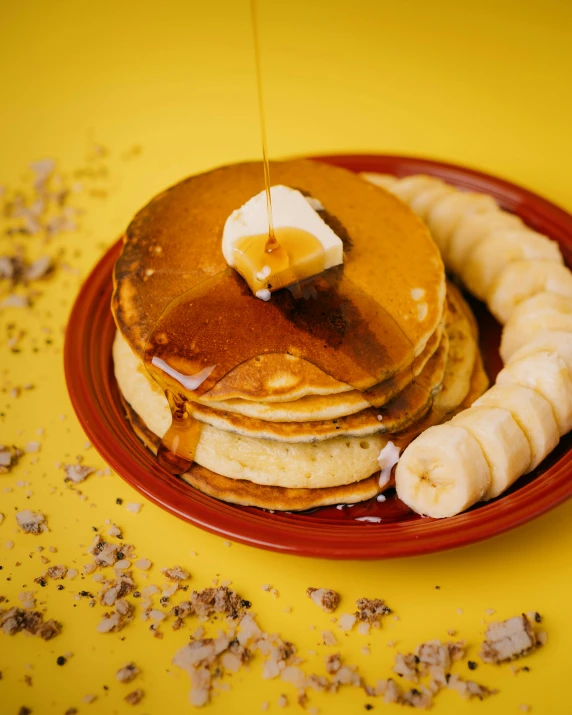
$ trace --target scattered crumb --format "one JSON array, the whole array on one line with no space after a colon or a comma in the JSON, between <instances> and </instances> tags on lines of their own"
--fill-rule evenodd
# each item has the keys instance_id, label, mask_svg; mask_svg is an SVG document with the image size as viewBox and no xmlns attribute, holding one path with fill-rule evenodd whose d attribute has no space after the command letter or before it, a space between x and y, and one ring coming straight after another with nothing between
<instances>
[{"instance_id":1,"label":"scattered crumb","mask_svg":"<svg viewBox=\"0 0 572 715\"><path fill-rule=\"evenodd\" d=\"M161 570L164 575L170 580L175 581L180 581L189 580L190 576L189 572L179 566L175 566L170 568L165 568Z\"/></svg>"},{"instance_id":2,"label":"scattered crumb","mask_svg":"<svg viewBox=\"0 0 572 715\"><path fill-rule=\"evenodd\" d=\"M129 502L131 503L127 503L126 508L129 511L135 514L137 514L141 511L143 504L139 503Z\"/></svg>"},{"instance_id":3,"label":"scattered crumb","mask_svg":"<svg viewBox=\"0 0 572 715\"><path fill-rule=\"evenodd\" d=\"M40 451L41 447L41 443L36 441L32 441L27 443L24 448L24 452L29 453L36 453Z\"/></svg>"},{"instance_id":4,"label":"scattered crumb","mask_svg":"<svg viewBox=\"0 0 572 715\"><path fill-rule=\"evenodd\" d=\"M323 633L322 631L322 636L323 644L327 646L332 646L337 644L337 641L335 635L330 631L324 631Z\"/></svg>"},{"instance_id":5,"label":"scattered crumb","mask_svg":"<svg viewBox=\"0 0 572 715\"><path fill-rule=\"evenodd\" d=\"M465 681L456 674L452 674L447 682L447 687L457 691L464 697L469 699L476 698L482 700L486 697L498 693L498 690L492 690L473 681Z\"/></svg>"},{"instance_id":6,"label":"scattered crumb","mask_svg":"<svg viewBox=\"0 0 572 715\"><path fill-rule=\"evenodd\" d=\"M54 620L49 620L44 622L42 613L32 610L20 608L12 608L6 611L0 610L0 630L7 635L14 635L22 631L39 636L46 641L58 635L61 631L62 627L60 623Z\"/></svg>"},{"instance_id":7,"label":"scattered crumb","mask_svg":"<svg viewBox=\"0 0 572 715\"><path fill-rule=\"evenodd\" d=\"M353 614L344 614L338 619L337 626L342 630L347 631L351 630L357 619L357 617Z\"/></svg>"},{"instance_id":8,"label":"scattered crumb","mask_svg":"<svg viewBox=\"0 0 572 715\"><path fill-rule=\"evenodd\" d=\"M330 589L309 587L306 592L308 597L310 597L314 603L327 613L333 613L339 605L340 597L338 593Z\"/></svg>"},{"instance_id":9,"label":"scattered crumb","mask_svg":"<svg viewBox=\"0 0 572 715\"><path fill-rule=\"evenodd\" d=\"M65 473L65 481L69 481L77 484L82 482L89 476L95 472L95 468L79 463L72 464L65 464L61 467Z\"/></svg>"},{"instance_id":10,"label":"scattered crumb","mask_svg":"<svg viewBox=\"0 0 572 715\"><path fill-rule=\"evenodd\" d=\"M356 618L360 621L360 626L363 624L368 624L378 628L381 626L381 621L382 617L392 612L390 608L386 605L384 601L380 599L359 598L356 602L358 609L355 613ZM363 630L361 632L367 633L367 631Z\"/></svg>"},{"instance_id":11,"label":"scattered crumb","mask_svg":"<svg viewBox=\"0 0 572 715\"><path fill-rule=\"evenodd\" d=\"M48 530L45 516L40 512L34 512L30 510L24 510L16 513L16 519L19 526L24 533L38 535Z\"/></svg>"},{"instance_id":12,"label":"scattered crumb","mask_svg":"<svg viewBox=\"0 0 572 715\"><path fill-rule=\"evenodd\" d=\"M501 622L491 622L488 626L485 633L485 640L482 646L480 654L482 660L487 663L499 663L517 658L527 654L543 644L543 637L535 632L532 624L527 615L523 614Z\"/></svg>"},{"instance_id":13,"label":"scattered crumb","mask_svg":"<svg viewBox=\"0 0 572 715\"><path fill-rule=\"evenodd\" d=\"M141 702L144 696L144 691L139 688L127 695L124 699L128 704L132 705L136 705Z\"/></svg>"},{"instance_id":14,"label":"scattered crumb","mask_svg":"<svg viewBox=\"0 0 572 715\"><path fill-rule=\"evenodd\" d=\"M145 558L142 558L135 561L134 566L139 569L145 571L149 570L151 568L152 564L152 563L149 559Z\"/></svg>"},{"instance_id":15,"label":"scattered crumb","mask_svg":"<svg viewBox=\"0 0 572 715\"><path fill-rule=\"evenodd\" d=\"M134 613L133 605L124 599L119 599L115 604L116 610L105 614L103 618L97 626L97 631L101 633L118 632L133 619Z\"/></svg>"},{"instance_id":16,"label":"scattered crumb","mask_svg":"<svg viewBox=\"0 0 572 715\"><path fill-rule=\"evenodd\" d=\"M24 454L22 450L14 446L4 446L0 445L0 474L4 474L10 472L13 467L17 464L19 459Z\"/></svg>"}]
</instances>

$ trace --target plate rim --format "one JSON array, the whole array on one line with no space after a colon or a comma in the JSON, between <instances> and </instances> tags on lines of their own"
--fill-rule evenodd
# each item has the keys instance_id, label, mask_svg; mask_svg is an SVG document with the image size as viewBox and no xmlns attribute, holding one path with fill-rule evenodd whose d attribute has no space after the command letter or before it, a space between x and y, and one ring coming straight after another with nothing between
<instances>
[{"instance_id":1,"label":"plate rim","mask_svg":"<svg viewBox=\"0 0 572 715\"><path fill-rule=\"evenodd\" d=\"M106 356L102 338L115 329L108 301L102 300L111 293L111 272L123 242L120 238L98 261L82 285L69 316L64 343L64 369L68 393L79 421L94 447L118 475L155 504L184 520L212 533L251 546L303 556L336 559L381 559L423 555L469 545L518 527L557 506L572 496L572 481L569 477L572 454L570 447L563 449L556 462L530 482L511 494L446 520L421 519L383 524L344 522L329 524L277 513L247 512L198 492L161 470L150 453L135 436L114 399L110 347ZM348 154L308 156L355 171L388 171L403 176L413 173L429 173L466 188L490 192L506 208L519 213L530 226L541 226L572 258L572 215L546 199L513 183L473 169L425 158L392 154ZM100 346L93 339L96 326L99 330ZM96 375L102 379L102 385L93 382Z\"/></svg>"}]
</instances>

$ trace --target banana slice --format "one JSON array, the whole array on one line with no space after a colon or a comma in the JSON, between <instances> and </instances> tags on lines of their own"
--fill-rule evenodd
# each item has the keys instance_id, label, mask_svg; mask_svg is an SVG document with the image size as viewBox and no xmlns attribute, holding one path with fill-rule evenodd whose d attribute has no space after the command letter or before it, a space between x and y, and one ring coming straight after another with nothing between
<instances>
[{"instance_id":1,"label":"banana slice","mask_svg":"<svg viewBox=\"0 0 572 715\"><path fill-rule=\"evenodd\" d=\"M518 305L514 312L514 317L518 319L522 316L546 312L551 313L557 312L568 315L572 315L572 299L552 293L542 292L527 299Z\"/></svg>"},{"instance_id":2,"label":"banana slice","mask_svg":"<svg viewBox=\"0 0 572 715\"><path fill-rule=\"evenodd\" d=\"M500 351L503 362L507 363L515 352L535 335L544 330L552 330L568 332L572 333L572 299L548 293L541 293L524 301L518 305L502 332Z\"/></svg>"},{"instance_id":3,"label":"banana slice","mask_svg":"<svg viewBox=\"0 0 572 715\"><path fill-rule=\"evenodd\" d=\"M491 475L491 485L482 499L487 500L497 497L509 487L517 479L528 470L531 462L531 453L529 444L523 432L514 419L509 411L499 408L483 407L472 407L463 411L451 420L450 424L463 427L479 442L490 469Z\"/></svg>"},{"instance_id":4,"label":"banana slice","mask_svg":"<svg viewBox=\"0 0 572 715\"><path fill-rule=\"evenodd\" d=\"M426 221L429 213L435 204L444 197L452 194L455 190L450 186L441 182L437 183L422 189L409 200L410 207L422 220Z\"/></svg>"},{"instance_id":5,"label":"banana slice","mask_svg":"<svg viewBox=\"0 0 572 715\"><path fill-rule=\"evenodd\" d=\"M455 273L461 276L462 268L476 245L494 230L516 230L523 227L522 221L516 216L499 210L494 212L479 214L474 213L463 217L453 232L449 242L447 256L447 267Z\"/></svg>"},{"instance_id":6,"label":"banana slice","mask_svg":"<svg viewBox=\"0 0 572 715\"><path fill-rule=\"evenodd\" d=\"M544 351L555 352L562 358L572 373L572 334L562 331L543 330L532 337L525 343L513 354L508 362L511 363L529 355Z\"/></svg>"},{"instance_id":7,"label":"banana slice","mask_svg":"<svg viewBox=\"0 0 572 715\"><path fill-rule=\"evenodd\" d=\"M367 181L375 185L385 189L391 191L393 186L399 181L394 175L388 174L377 173L369 172L361 172L360 176Z\"/></svg>"},{"instance_id":8,"label":"banana slice","mask_svg":"<svg viewBox=\"0 0 572 715\"><path fill-rule=\"evenodd\" d=\"M544 260L562 264L563 260L557 243L540 234L523 227L519 230L495 230L478 243L461 269L461 278L471 293L481 300L485 300L494 281L505 267L511 262L524 259L531 260Z\"/></svg>"},{"instance_id":9,"label":"banana slice","mask_svg":"<svg viewBox=\"0 0 572 715\"><path fill-rule=\"evenodd\" d=\"M559 439L559 432L551 405L546 399L531 389L516 384L507 383L495 385L473 403L473 407L498 407L508 410L525 435L529 443L531 459L527 472L531 471L557 446Z\"/></svg>"},{"instance_id":10,"label":"banana slice","mask_svg":"<svg viewBox=\"0 0 572 715\"><path fill-rule=\"evenodd\" d=\"M453 516L463 511L482 499L491 486L491 475L489 467L478 442L465 428L448 424L444 424L428 428L406 448L397 465L395 474L397 494L399 498L417 513L435 518L443 518Z\"/></svg>"},{"instance_id":11,"label":"banana slice","mask_svg":"<svg viewBox=\"0 0 572 715\"><path fill-rule=\"evenodd\" d=\"M551 405L559 430L560 437L572 429L572 377L565 363L557 353L539 352L509 363L497 376L497 385L507 383L518 384L533 390L546 399Z\"/></svg>"},{"instance_id":12,"label":"banana slice","mask_svg":"<svg viewBox=\"0 0 572 715\"><path fill-rule=\"evenodd\" d=\"M503 325L507 323L517 305L527 298L541 292L547 292L572 298L572 274L566 266L551 261L527 260L519 260L511 263L503 269L491 287L487 299L488 306L492 313Z\"/></svg>"},{"instance_id":13,"label":"banana slice","mask_svg":"<svg viewBox=\"0 0 572 715\"><path fill-rule=\"evenodd\" d=\"M445 195L437 201L430 210L427 217L427 224L434 239L438 245L445 262L448 251L448 246L452 233L463 217L468 215L488 213L498 210L498 206L492 197L487 195L469 192L456 191Z\"/></svg>"},{"instance_id":14,"label":"banana slice","mask_svg":"<svg viewBox=\"0 0 572 715\"><path fill-rule=\"evenodd\" d=\"M423 175L413 175L401 179L391 186L391 191L404 202L409 204L414 197L424 190L445 186L444 182L434 177Z\"/></svg>"}]
</instances>

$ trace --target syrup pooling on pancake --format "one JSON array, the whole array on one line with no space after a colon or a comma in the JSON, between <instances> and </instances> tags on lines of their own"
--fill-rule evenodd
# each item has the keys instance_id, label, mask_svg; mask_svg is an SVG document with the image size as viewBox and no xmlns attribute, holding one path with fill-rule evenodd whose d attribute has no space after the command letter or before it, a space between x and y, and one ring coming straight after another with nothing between
<instances>
[{"instance_id":1,"label":"syrup pooling on pancake","mask_svg":"<svg viewBox=\"0 0 572 715\"><path fill-rule=\"evenodd\" d=\"M182 473L192 462L201 431L186 405L188 401L204 394L235 367L264 353L282 353L296 355L318 366L323 372L360 390L381 382L402 366L405 370L414 360L414 347L387 311L344 275L344 266L328 270L313 280L313 296L295 298L292 290L281 290L273 294L272 300L264 302L255 297L243 279L234 270L229 269L199 284L172 302L159 319L146 343L145 364L150 374L161 386L167 395L173 416L172 427L164 437L158 459L173 473ZM193 376L205 376L195 388L192 384Z\"/></svg>"}]
</instances>

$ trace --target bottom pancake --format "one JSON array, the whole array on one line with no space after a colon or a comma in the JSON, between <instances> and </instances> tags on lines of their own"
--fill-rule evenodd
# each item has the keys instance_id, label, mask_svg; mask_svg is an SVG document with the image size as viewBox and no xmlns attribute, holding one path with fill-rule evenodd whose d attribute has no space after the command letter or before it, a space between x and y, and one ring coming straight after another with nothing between
<instances>
[{"instance_id":1,"label":"bottom pancake","mask_svg":"<svg viewBox=\"0 0 572 715\"><path fill-rule=\"evenodd\" d=\"M215 473L197 464L193 464L190 470L179 477L191 486L208 495L223 501L243 506L252 506L279 511L302 511L319 507L340 504L352 504L367 500L394 486L393 476L381 489L379 485L379 472L356 483L334 487L326 487L317 489L291 488L261 485L245 480L228 478ZM160 441L159 437L150 430L122 396L122 403L135 434L152 453L156 455Z\"/></svg>"}]
</instances>

